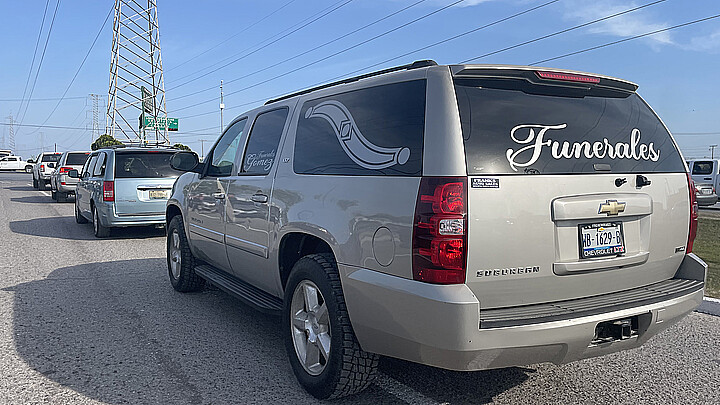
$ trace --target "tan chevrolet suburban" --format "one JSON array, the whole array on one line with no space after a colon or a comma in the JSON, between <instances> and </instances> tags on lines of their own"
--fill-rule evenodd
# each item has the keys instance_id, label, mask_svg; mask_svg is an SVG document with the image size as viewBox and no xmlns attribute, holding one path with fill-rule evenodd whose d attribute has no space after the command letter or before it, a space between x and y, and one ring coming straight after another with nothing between
<instances>
[{"instance_id":1,"label":"tan chevrolet suburban","mask_svg":"<svg viewBox=\"0 0 720 405\"><path fill-rule=\"evenodd\" d=\"M287 95L240 115L227 127L202 165L192 152L174 154L172 167L188 172L178 177L167 205L167 260L171 285L180 292L198 291L207 281L263 310L281 312L289 361L301 385L317 398L334 398L359 392L372 382L379 354L452 370L478 370L546 362L563 363L636 347L682 318L702 302L707 265L691 252L697 226L697 206L686 164L666 127L636 92L636 84L606 76L537 67L482 65L439 66L431 61L421 61Z\"/></svg>"}]
</instances>

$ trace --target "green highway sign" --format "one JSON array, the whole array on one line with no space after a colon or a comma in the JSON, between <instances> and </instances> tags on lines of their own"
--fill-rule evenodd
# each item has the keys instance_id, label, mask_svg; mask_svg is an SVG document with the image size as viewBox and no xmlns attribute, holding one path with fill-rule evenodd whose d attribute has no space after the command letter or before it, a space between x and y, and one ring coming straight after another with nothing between
<instances>
[{"instance_id":1,"label":"green highway sign","mask_svg":"<svg viewBox=\"0 0 720 405\"><path fill-rule=\"evenodd\" d=\"M167 128L168 131L178 131L178 119L176 118L155 117L143 114L142 113L140 117L140 128L148 130L163 130Z\"/></svg>"}]
</instances>

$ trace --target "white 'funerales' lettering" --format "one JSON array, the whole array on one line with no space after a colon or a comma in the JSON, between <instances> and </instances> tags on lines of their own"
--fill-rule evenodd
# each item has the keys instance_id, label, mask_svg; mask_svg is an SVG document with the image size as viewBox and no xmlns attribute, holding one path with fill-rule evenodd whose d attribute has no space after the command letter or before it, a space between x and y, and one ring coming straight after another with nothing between
<instances>
[{"instance_id":1,"label":"white 'funerales' lettering","mask_svg":"<svg viewBox=\"0 0 720 405\"><path fill-rule=\"evenodd\" d=\"M506 150L506 157L512 169L516 171L520 168L533 165L539 158L545 146L550 147L551 156L555 159L578 159L582 156L589 159L598 158L646 160L657 162L660 156L660 150L655 150L653 141L648 144L640 144L640 130L636 128L632 130L629 143L622 142L612 143L605 138L601 141L592 142L586 141L571 143L567 141L562 142L545 139L546 133L550 130L559 130L567 128L567 124L551 125L523 124L515 127L511 130L510 135L513 141L521 145L528 145L516 150L510 149ZM518 156L527 150L533 153L526 162L518 162ZM527 136L517 136L527 130Z\"/></svg>"}]
</instances>

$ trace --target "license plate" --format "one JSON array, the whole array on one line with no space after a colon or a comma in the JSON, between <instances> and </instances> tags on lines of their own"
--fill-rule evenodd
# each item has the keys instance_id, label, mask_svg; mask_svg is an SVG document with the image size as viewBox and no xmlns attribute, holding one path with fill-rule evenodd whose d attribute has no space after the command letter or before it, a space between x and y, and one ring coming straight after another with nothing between
<instances>
[{"instance_id":1,"label":"license plate","mask_svg":"<svg viewBox=\"0 0 720 405\"><path fill-rule=\"evenodd\" d=\"M168 197L168 191L166 190L149 190L149 198L152 199L167 199Z\"/></svg>"},{"instance_id":2,"label":"license plate","mask_svg":"<svg viewBox=\"0 0 720 405\"><path fill-rule=\"evenodd\" d=\"M593 258L607 256L616 256L625 253L622 223L618 222L611 222L607 223L579 224L579 237L580 255L581 259Z\"/></svg>"},{"instance_id":3,"label":"license plate","mask_svg":"<svg viewBox=\"0 0 720 405\"><path fill-rule=\"evenodd\" d=\"M701 194L707 195L711 194L711 190L709 189L702 189L701 192Z\"/></svg>"}]
</instances>

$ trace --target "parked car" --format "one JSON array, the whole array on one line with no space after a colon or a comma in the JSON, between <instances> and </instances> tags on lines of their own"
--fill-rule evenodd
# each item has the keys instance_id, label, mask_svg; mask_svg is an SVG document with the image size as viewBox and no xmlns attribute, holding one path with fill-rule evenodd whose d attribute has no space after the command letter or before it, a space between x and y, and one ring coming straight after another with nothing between
<instances>
[{"instance_id":1,"label":"parked car","mask_svg":"<svg viewBox=\"0 0 720 405\"><path fill-rule=\"evenodd\" d=\"M55 169L62 153L52 152L43 152L38 156L32 169L33 179L33 187L38 189L43 190L50 184L50 176Z\"/></svg>"},{"instance_id":2,"label":"parked car","mask_svg":"<svg viewBox=\"0 0 720 405\"><path fill-rule=\"evenodd\" d=\"M379 354L452 370L476 370L550 362L558 364L637 347L693 310L702 302L707 265L692 253L698 212L692 180L669 132L636 92L637 85L624 80L578 72L513 66L479 65L440 66L426 60L276 98L237 117L220 136L202 165L192 152L178 152L172 159L173 168L188 171L177 179L167 206L167 259L170 282L177 291L198 291L207 281L261 309L282 312L282 334L293 371L301 385L317 398L333 398L359 392L372 382Z\"/></svg>"},{"instance_id":3,"label":"parked car","mask_svg":"<svg viewBox=\"0 0 720 405\"><path fill-rule=\"evenodd\" d=\"M718 198L715 187L711 184L695 184L696 194L697 201L699 206L712 206L718 202Z\"/></svg>"},{"instance_id":4,"label":"parked car","mask_svg":"<svg viewBox=\"0 0 720 405\"><path fill-rule=\"evenodd\" d=\"M118 148L100 150L92 152L80 171L74 170L67 172L70 178L79 178L76 189L75 208L76 222L81 223L92 221L95 235L100 238L109 236L112 228L150 225L165 226L165 206L176 177L182 173L170 168L169 161L176 149L162 148Z\"/></svg>"},{"instance_id":5,"label":"parked car","mask_svg":"<svg viewBox=\"0 0 720 405\"><path fill-rule=\"evenodd\" d=\"M80 170L86 162L90 152L84 151L63 152L58 162L56 170L51 175L51 182L52 198L58 202L65 201L69 195L74 195L77 183L77 178L72 178L67 175L70 170Z\"/></svg>"},{"instance_id":6,"label":"parked car","mask_svg":"<svg viewBox=\"0 0 720 405\"><path fill-rule=\"evenodd\" d=\"M22 160L22 157L12 155L0 158L0 171L24 171L30 174L32 170L32 166L27 162Z\"/></svg>"},{"instance_id":7,"label":"parked car","mask_svg":"<svg viewBox=\"0 0 720 405\"><path fill-rule=\"evenodd\" d=\"M720 160L716 159L702 159L698 160L692 160L687 163L692 177L695 183L701 183L710 184L717 189L720 185Z\"/></svg>"}]
</instances>

